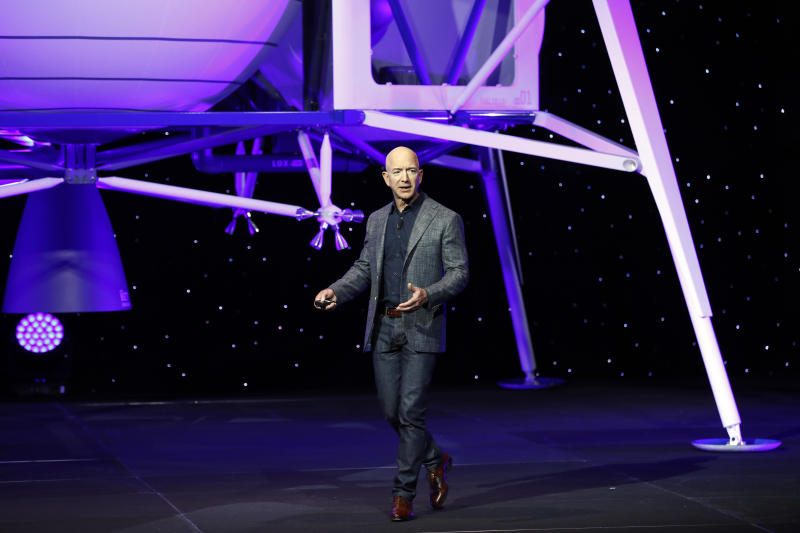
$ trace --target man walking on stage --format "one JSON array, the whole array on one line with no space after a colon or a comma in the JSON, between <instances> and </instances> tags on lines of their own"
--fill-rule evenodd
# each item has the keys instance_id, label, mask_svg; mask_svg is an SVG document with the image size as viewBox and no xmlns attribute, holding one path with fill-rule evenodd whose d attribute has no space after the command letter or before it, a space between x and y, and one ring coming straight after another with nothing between
<instances>
[{"instance_id":1,"label":"man walking on stage","mask_svg":"<svg viewBox=\"0 0 800 533\"><path fill-rule=\"evenodd\" d=\"M426 465L430 485L430 503L434 509L442 508L448 493L447 474L453 459L438 447L426 426L427 393L438 354L445 350L445 303L464 289L469 277L463 223L459 215L419 191L423 173L416 154L407 147L394 148L387 156L383 178L393 194L393 202L369 215L364 246L360 256L342 278L317 294L315 306L329 310L352 299L370 286L370 295L364 349L373 352L373 365L379 400L385 416L399 436L397 459L398 470L394 481L391 517L394 522L414 518L413 505L420 466Z\"/></svg>"}]
</instances>

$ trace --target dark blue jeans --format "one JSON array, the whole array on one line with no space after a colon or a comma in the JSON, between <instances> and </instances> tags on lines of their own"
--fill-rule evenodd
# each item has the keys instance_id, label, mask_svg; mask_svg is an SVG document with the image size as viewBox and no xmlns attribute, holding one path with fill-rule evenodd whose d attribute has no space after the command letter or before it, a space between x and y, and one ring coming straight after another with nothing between
<instances>
[{"instance_id":1,"label":"dark blue jeans","mask_svg":"<svg viewBox=\"0 0 800 533\"><path fill-rule=\"evenodd\" d=\"M401 318L381 317L376 324L376 336L373 345L373 364L378 396L384 415L399 437L397 460L398 471L394 481L393 496L402 496L410 501L414 500L420 467L424 464L429 471L443 462L442 452L427 429L425 419L428 391L438 353L418 352L409 347Z\"/></svg>"}]
</instances>

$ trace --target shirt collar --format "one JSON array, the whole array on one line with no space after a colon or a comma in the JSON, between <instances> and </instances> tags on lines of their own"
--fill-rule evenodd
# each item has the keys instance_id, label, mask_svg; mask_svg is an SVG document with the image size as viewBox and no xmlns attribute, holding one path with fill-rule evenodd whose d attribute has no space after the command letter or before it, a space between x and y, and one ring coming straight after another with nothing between
<instances>
[{"instance_id":1,"label":"shirt collar","mask_svg":"<svg viewBox=\"0 0 800 533\"><path fill-rule=\"evenodd\" d=\"M390 213L406 214L411 211L418 211L426 196L424 192L420 191L420 193L416 200L411 203L406 208L402 213L398 210L396 203L392 200Z\"/></svg>"}]
</instances>

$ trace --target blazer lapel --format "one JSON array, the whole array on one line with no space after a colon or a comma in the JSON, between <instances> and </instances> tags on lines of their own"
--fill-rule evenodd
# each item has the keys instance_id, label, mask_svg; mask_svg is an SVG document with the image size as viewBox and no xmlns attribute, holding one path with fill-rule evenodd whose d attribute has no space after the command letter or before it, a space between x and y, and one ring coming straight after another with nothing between
<instances>
[{"instance_id":1,"label":"blazer lapel","mask_svg":"<svg viewBox=\"0 0 800 533\"><path fill-rule=\"evenodd\" d=\"M409 240L404 263L404 268L407 264L410 253L416 245L425 231L434 219L438 205L429 198L426 198L425 202L422 205L415 221Z\"/></svg>"},{"instance_id":2,"label":"blazer lapel","mask_svg":"<svg viewBox=\"0 0 800 533\"><path fill-rule=\"evenodd\" d=\"M376 226L378 233L372 241L376 247L375 252L376 263L375 264L377 273L382 276L384 252L384 245L386 229L389 214L391 207L391 203L388 204L378 212L378 216Z\"/></svg>"}]
</instances>

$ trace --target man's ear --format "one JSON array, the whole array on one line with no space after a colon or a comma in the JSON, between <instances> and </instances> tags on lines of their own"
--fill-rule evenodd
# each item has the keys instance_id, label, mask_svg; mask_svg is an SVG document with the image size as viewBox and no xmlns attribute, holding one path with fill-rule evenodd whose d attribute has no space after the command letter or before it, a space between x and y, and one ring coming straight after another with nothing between
<instances>
[{"instance_id":1,"label":"man's ear","mask_svg":"<svg viewBox=\"0 0 800 533\"><path fill-rule=\"evenodd\" d=\"M423 176L423 169L420 169L418 175L417 182L417 186L419 186L421 184Z\"/></svg>"},{"instance_id":2,"label":"man's ear","mask_svg":"<svg viewBox=\"0 0 800 533\"><path fill-rule=\"evenodd\" d=\"M383 171L382 174L384 180L386 185L389 186L390 186L390 184L389 175L387 171Z\"/></svg>"}]
</instances>

